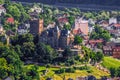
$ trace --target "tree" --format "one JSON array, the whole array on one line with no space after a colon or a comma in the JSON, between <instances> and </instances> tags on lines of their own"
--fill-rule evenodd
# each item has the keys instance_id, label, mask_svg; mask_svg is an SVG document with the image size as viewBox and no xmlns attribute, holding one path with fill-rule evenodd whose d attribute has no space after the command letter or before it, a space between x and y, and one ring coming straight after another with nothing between
<instances>
[{"instance_id":1,"label":"tree","mask_svg":"<svg viewBox=\"0 0 120 80\"><path fill-rule=\"evenodd\" d=\"M72 26L74 23L75 17L71 16L69 18L68 16L69 22Z\"/></svg>"},{"instance_id":2,"label":"tree","mask_svg":"<svg viewBox=\"0 0 120 80\"><path fill-rule=\"evenodd\" d=\"M7 8L7 12L13 16L16 20L20 20L19 19L21 15L21 13L18 7L14 5L9 5Z\"/></svg>"},{"instance_id":3,"label":"tree","mask_svg":"<svg viewBox=\"0 0 120 80\"><path fill-rule=\"evenodd\" d=\"M36 55L35 58L36 59L40 62L45 63L51 63L52 62L54 58L56 58L57 55L53 48L52 48L48 45L46 45L42 43L39 43L36 45L35 52L36 50L35 55Z\"/></svg>"},{"instance_id":4,"label":"tree","mask_svg":"<svg viewBox=\"0 0 120 80\"><path fill-rule=\"evenodd\" d=\"M23 53L23 57L22 58L26 59L24 58L29 59L31 58L32 59L35 55L34 56L35 50L35 46L33 42L27 42L23 43L23 46L21 48L21 52Z\"/></svg>"},{"instance_id":5,"label":"tree","mask_svg":"<svg viewBox=\"0 0 120 80\"><path fill-rule=\"evenodd\" d=\"M79 36L75 36L74 41L75 46L76 45L80 45L82 43L83 39Z\"/></svg>"},{"instance_id":6,"label":"tree","mask_svg":"<svg viewBox=\"0 0 120 80\"><path fill-rule=\"evenodd\" d=\"M98 62L102 61L104 56L102 52L97 52L95 58L96 56L96 61Z\"/></svg>"},{"instance_id":7,"label":"tree","mask_svg":"<svg viewBox=\"0 0 120 80\"><path fill-rule=\"evenodd\" d=\"M22 71L23 67L22 69L23 65L23 64L20 59L18 54L12 49L12 47L7 46L3 45L5 46L0 46L0 54L1 52L0 57L5 58L10 68L11 69L7 71L7 74L10 75L14 76L15 79L19 79L20 74L21 76Z\"/></svg>"},{"instance_id":8,"label":"tree","mask_svg":"<svg viewBox=\"0 0 120 80\"><path fill-rule=\"evenodd\" d=\"M33 65L35 66L32 66L28 73L28 76L32 77L32 79L36 79L39 80L40 79L39 75L39 72L37 71L39 67L37 65Z\"/></svg>"},{"instance_id":9,"label":"tree","mask_svg":"<svg viewBox=\"0 0 120 80\"><path fill-rule=\"evenodd\" d=\"M62 53L63 57L68 59L68 58L73 56L73 55L69 47L65 48L65 49Z\"/></svg>"},{"instance_id":10,"label":"tree","mask_svg":"<svg viewBox=\"0 0 120 80\"><path fill-rule=\"evenodd\" d=\"M95 30L90 36L91 39L103 39L105 41L109 41L111 37L110 33L99 26L97 24L95 27Z\"/></svg>"},{"instance_id":11,"label":"tree","mask_svg":"<svg viewBox=\"0 0 120 80\"><path fill-rule=\"evenodd\" d=\"M110 71L111 77L115 77L116 75L116 69L114 68L110 68Z\"/></svg>"},{"instance_id":12,"label":"tree","mask_svg":"<svg viewBox=\"0 0 120 80\"><path fill-rule=\"evenodd\" d=\"M13 39L11 41L12 45L18 45L16 44L20 45L23 45L24 42L33 42L33 35L31 34L25 34L21 35L17 35L11 38Z\"/></svg>"},{"instance_id":13,"label":"tree","mask_svg":"<svg viewBox=\"0 0 120 80\"><path fill-rule=\"evenodd\" d=\"M116 71L116 76L119 77L120 77L120 67L118 67Z\"/></svg>"},{"instance_id":14,"label":"tree","mask_svg":"<svg viewBox=\"0 0 120 80\"><path fill-rule=\"evenodd\" d=\"M71 25L69 24L64 24L64 29L69 30L71 29Z\"/></svg>"},{"instance_id":15,"label":"tree","mask_svg":"<svg viewBox=\"0 0 120 80\"><path fill-rule=\"evenodd\" d=\"M9 69L8 64L5 58L0 58L0 79L2 79L8 76L7 70L8 72Z\"/></svg>"},{"instance_id":16,"label":"tree","mask_svg":"<svg viewBox=\"0 0 120 80\"><path fill-rule=\"evenodd\" d=\"M0 0L0 4L4 4L5 0Z\"/></svg>"}]
</instances>

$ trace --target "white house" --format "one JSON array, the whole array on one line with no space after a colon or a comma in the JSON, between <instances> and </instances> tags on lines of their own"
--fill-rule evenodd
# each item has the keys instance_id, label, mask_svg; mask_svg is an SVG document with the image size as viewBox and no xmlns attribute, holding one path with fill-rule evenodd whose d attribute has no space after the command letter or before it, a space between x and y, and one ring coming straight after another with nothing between
<instances>
[{"instance_id":1,"label":"white house","mask_svg":"<svg viewBox=\"0 0 120 80\"><path fill-rule=\"evenodd\" d=\"M117 18L113 18L113 17L109 19L109 24L113 24L112 23L116 24L117 22Z\"/></svg>"},{"instance_id":2,"label":"white house","mask_svg":"<svg viewBox=\"0 0 120 80\"><path fill-rule=\"evenodd\" d=\"M4 5L0 5L0 17L2 13L6 13L6 9L2 6Z\"/></svg>"},{"instance_id":3,"label":"white house","mask_svg":"<svg viewBox=\"0 0 120 80\"><path fill-rule=\"evenodd\" d=\"M22 24L18 26L18 30L17 31L19 35L28 33L29 32L30 24L28 23L29 24L25 23L27 24Z\"/></svg>"}]
</instances>

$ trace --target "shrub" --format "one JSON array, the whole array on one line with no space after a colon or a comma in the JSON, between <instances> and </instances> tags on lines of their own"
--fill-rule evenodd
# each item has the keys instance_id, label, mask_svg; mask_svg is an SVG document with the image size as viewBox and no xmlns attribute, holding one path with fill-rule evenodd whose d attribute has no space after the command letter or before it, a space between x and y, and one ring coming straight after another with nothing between
<instances>
[{"instance_id":1,"label":"shrub","mask_svg":"<svg viewBox=\"0 0 120 80\"><path fill-rule=\"evenodd\" d=\"M76 72L75 71L75 69L73 68L67 68L66 67L65 72L72 73Z\"/></svg>"}]
</instances>

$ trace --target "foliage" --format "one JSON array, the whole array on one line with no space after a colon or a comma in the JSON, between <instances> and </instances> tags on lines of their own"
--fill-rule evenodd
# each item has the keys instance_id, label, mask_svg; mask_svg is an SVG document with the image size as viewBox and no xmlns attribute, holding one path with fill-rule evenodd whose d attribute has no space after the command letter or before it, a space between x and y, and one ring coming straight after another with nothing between
<instances>
[{"instance_id":1,"label":"foliage","mask_svg":"<svg viewBox=\"0 0 120 80\"><path fill-rule=\"evenodd\" d=\"M69 24L64 24L64 29L69 30L71 29L71 25L68 23Z\"/></svg>"},{"instance_id":2,"label":"foliage","mask_svg":"<svg viewBox=\"0 0 120 80\"><path fill-rule=\"evenodd\" d=\"M112 58L113 57L104 57L103 60L102 64L101 62L102 66L103 66L107 68L107 69L114 68L112 67L116 68L120 67L120 60ZM117 63L117 64L116 65L116 63Z\"/></svg>"},{"instance_id":3,"label":"foliage","mask_svg":"<svg viewBox=\"0 0 120 80\"><path fill-rule=\"evenodd\" d=\"M79 36L75 36L74 41L75 46L76 45L80 45L82 43L83 39Z\"/></svg>"},{"instance_id":4,"label":"foliage","mask_svg":"<svg viewBox=\"0 0 120 80\"><path fill-rule=\"evenodd\" d=\"M7 70L8 71L9 71L9 67L7 62L5 58L0 58L0 79L2 79L8 76Z\"/></svg>"},{"instance_id":5,"label":"foliage","mask_svg":"<svg viewBox=\"0 0 120 80\"><path fill-rule=\"evenodd\" d=\"M18 45L16 44L20 45L23 45L24 42L33 42L33 35L31 34L22 34L24 35L19 35L12 37L12 40L11 41L12 45Z\"/></svg>"},{"instance_id":6,"label":"foliage","mask_svg":"<svg viewBox=\"0 0 120 80\"><path fill-rule=\"evenodd\" d=\"M65 49L62 53L63 57L66 58L72 57L73 54L72 53L69 47L65 48Z\"/></svg>"},{"instance_id":7,"label":"foliage","mask_svg":"<svg viewBox=\"0 0 120 80\"><path fill-rule=\"evenodd\" d=\"M109 41L111 37L110 33L99 26L95 26L95 31L90 35L90 39L102 39L106 41Z\"/></svg>"}]
</instances>

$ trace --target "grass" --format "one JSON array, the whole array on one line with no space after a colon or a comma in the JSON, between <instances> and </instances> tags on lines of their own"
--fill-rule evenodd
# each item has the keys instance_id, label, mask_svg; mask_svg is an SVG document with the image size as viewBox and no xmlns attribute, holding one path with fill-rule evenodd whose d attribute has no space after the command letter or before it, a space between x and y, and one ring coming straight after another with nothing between
<instances>
[{"instance_id":1,"label":"grass","mask_svg":"<svg viewBox=\"0 0 120 80\"><path fill-rule=\"evenodd\" d=\"M71 78L73 78L75 80L77 76L78 77L84 77L89 75L93 75L97 78L99 79L101 76L107 76L111 75L106 72L100 70L92 66L90 66L90 70L93 72L89 73L88 74L87 70L76 70L75 73L69 73L61 74L61 76L62 78L65 74L66 79Z\"/></svg>"},{"instance_id":2,"label":"grass","mask_svg":"<svg viewBox=\"0 0 120 80\"><path fill-rule=\"evenodd\" d=\"M112 68L110 67L116 68L120 67L120 60L110 57L104 57L103 62L100 64L108 69Z\"/></svg>"},{"instance_id":3,"label":"grass","mask_svg":"<svg viewBox=\"0 0 120 80\"><path fill-rule=\"evenodd\" d=\"M100 78L102 76L107 76L111 75L107 73L98 69L93 66L92 67L91 65L89 70L92 71L90 73L86 70L76 70L75 73L67 73L59 74L55 74L54 70L55 72L55 70L59 70L59 68L48 68L48 72L45 76L41 77L41 80L44 80L49 77L53 78L55 80L63 80L64 75L66 79L71 78L76 79L76 77L84 76L83 77L85 76L92 75L96 76L96 78ZM46 67L42 66L39 66L39 67L38 71L41 76L43 70L46 70ZM25 66L28 70L29 69L34 65L27 65ZM105 57L105 59L106 59L106 58Z\"/></svg>"}]
</instances>

